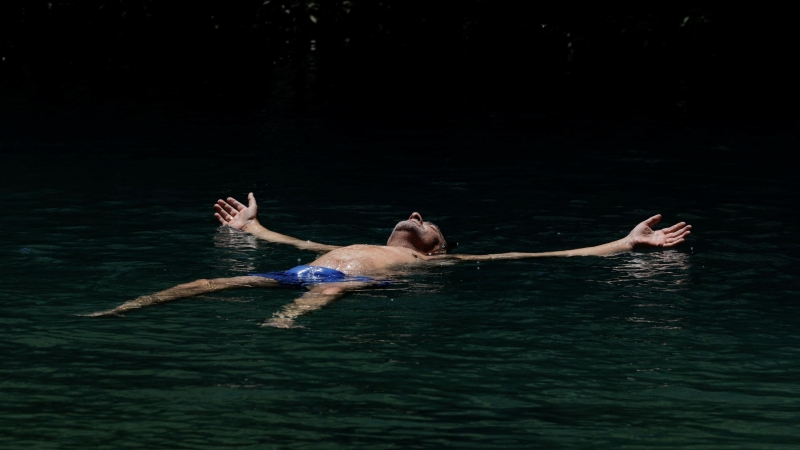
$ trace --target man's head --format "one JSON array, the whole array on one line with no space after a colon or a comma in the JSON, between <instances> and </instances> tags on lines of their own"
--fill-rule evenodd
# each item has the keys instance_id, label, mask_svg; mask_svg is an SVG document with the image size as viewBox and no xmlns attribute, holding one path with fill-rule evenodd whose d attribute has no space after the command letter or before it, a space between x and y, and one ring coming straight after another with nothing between
<instances>
[{"instance_id":1,"label":"man's head","mask_svg":"<svg viewBox=\"0 0 800 450\"><path fill-rule=\"evenodd\" d=\"M387 242L387 246L394 246L407 248L427 254L442 254L447 252L448 248L448 244L438 227L432 223L423 221L422 217L419 213L413 212L408 220L399 222L395 227Z\"/></svg>"}]
</instances>

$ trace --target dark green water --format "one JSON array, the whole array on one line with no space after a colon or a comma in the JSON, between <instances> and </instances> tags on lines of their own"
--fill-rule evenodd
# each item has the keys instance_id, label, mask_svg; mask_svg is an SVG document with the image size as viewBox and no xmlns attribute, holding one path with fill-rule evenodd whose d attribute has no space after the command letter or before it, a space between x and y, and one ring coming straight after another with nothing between
<instances>
[{"instance_id":1,"label":"dark green water","mask_svg":"<svg viewBox=\"0 0 800 450\"><path fill-rule=\"evenodd\" d=\"M5 448L576 448L798 448L800 423L800 333L796 183L780 165L758 165L776 149L797 144L790 135L766 143L767 135L737 131L673 132L665 135L601 132L603 123L534 132L493 126L382 127L367 123L279 118L268 113L246 121L186 120L156 127L157 120L116 127L47 127L39 133L7 127L1 166L0 267L0 447ZM145 308L122 317L96 319L74 316L112 307L137 296L194 279L283 270L315 256L219 229L211 216L211 204L222 195L244 196L251 189L259 197L262 222L277 231L330 244L383 243L393 225L416 209L460 243L459 253L554 250L592 245L619 238L646 217L661 211L667 225L683 219L695 226L690 240L677 250L633 253L618 256L451 265L404 275L390 288L358 292L298 321L305 329L264 329L258 325L297 295L292 289L235 291Z\"/></svg>"}]
</instances>

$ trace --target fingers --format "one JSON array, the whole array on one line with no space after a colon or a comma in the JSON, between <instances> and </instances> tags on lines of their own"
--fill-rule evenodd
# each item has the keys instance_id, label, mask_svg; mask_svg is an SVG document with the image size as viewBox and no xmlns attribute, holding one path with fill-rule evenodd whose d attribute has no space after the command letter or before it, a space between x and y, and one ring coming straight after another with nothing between
<instances>
[{"instance_id":1,"label":"fingers","mask_svg":"<svg viewBox=\"0 0 800 450\"><path fill-rule=\"evenodd\" d=\"M677 245L685 241L685 237L692 233L687 229L683 231L683 232L676 236L668 237L664 243L663 247L672 247Z\"/></svg>"},{"instance_id":2,"label":"fingers","mask_svg":"<svg viewBox=\"0 0 800 450\"><path fill-rule=\"evenodd\" d=\"M668 237L668 239L678 239L683 238L687 236L691 233L689 229L684 229L679 232L674 234L674 235Z\"/></svg>"},{"instance_id":3,"label":"fingers","mask_svg":"<svg viewBox=\"0 0 800 450\"><path fill-rule=\"evenodd\" d=\"M678 237L689 231L691 229L691 225L686 225L682 223L669 228L662 230L667 238L673 237L672 238ZM679 229L678 225L682 225Z\"/></svg>"},{"instance_id":4,"label":"fingers","mask_svg":"<svg viewBox=\"0 0 800 450\"><path fill-rule=\"evenodd\" d=\"M645 225L652 227L658 223L659 223L661 219L661 214L657 214L644 221Z\"/></svg>"},{"instance_id":5,"label":"fingers","mask_svg":"<svg viewBox=\"0 0 800 450\"><path fill-rule=\"evenodd\" d=\"M257 207L255 197L251 191L248 195L249 206L246 206L234 198L229 196L226 200L218 199L214 205L215 213L215 217L224 225L230 225L235 219L239 221L253 219L256 217ZM239 216L241 211L246 211L243 215Z\"/></svg>"},{"instance_id":6,"label":"fingers","mask_svg":"<svg viewBox=\"0 0 800 450\"><path fill-rule=\"evenodd\" d=\"M220 199L220 200L217 201L217 205L214 207L219 206L226 213L232 216L236 216L239 212L235 209L228 203Z\"/></svg>"},{"instance_id":7,"label":"fingers","mask_svg":"<svg viewBox=\"0 0 800 450\"><path fill-rule=\"evenodd\" d=\"M214 215L222 225L226 225L228 224L226 220L218 213L215 213Z\"/></svg>"},{"instance_id":8,"label":"fingers","mask_svg":"<svg viewBox=\"0 0 800 450\"><path fill-rule=\"evenodd\" d=\"M220 199L217 204L213 205L216 211L215 216L225 225L234 218L237 213L231 206L225 203Z\"/></svg>"},{"instance_id":9,"label":"fingers","mask_svg":"<svg viewBox=\"0 0 800 450\"><path fill-rule=\"evenodd\" d=\"M227 201L236 208L236 210L240 211L246 208L242 203L232 197L228 197Z\"/></svg>"},{"instance_id":10,"label":"fingers","mask_svg":"<svg viewBox=\"0 0 800 450\"><path fill-rule=\"evenodd\" d=\"M686 223L684 222L680 222L672 226L662 230L663 231L666 233L670 233L675 231L680 228L686 226Z\"/></svg>"}]
</instances>

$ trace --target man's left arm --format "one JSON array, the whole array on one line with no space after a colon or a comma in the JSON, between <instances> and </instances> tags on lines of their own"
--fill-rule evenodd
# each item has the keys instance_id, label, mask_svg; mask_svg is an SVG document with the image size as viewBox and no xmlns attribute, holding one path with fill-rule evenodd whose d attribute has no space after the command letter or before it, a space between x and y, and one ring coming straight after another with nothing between
<instances>
[{"instance_id":1,"label":"man's left arm","mask_svg":"<svg viewBox=\"0 0 800 450\"><path fill-rule=\"evenodd\" d=\"M684 242L686 237L690 234L691 225L681 222L667 228L659 230L654 230L650 228L660 222L662 215L658 214L637 225L625 238L596 246L559 251L530 253L516 252L480 255L464 255L458 254L429 256L428 260L443 260L441 259L472 261L533 258L544 257L597 256L603 256L632 250L636 248L653 247L670 248Z\"/></svg>"}]
</instances>

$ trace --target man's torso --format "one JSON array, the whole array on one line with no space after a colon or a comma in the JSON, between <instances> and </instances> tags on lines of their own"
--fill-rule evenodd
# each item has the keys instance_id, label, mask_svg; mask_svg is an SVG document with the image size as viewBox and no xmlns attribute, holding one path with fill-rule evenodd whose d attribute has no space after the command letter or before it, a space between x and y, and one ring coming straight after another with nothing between
<instances>
[{"instance_id":1,"label":"man's torso","mask_svg":"<svg viewBox=\"0 0 800 450\"><path fill-rule=\"evenodd\" d=\"M423 260L421 255L415 251L398 247L394 247L367 245L352 245L334 250L309 263L312 266L325 267L337 270L351 276L359 276L379 273L394 265L418 263Z\"/></svg>"}]
</instances>

